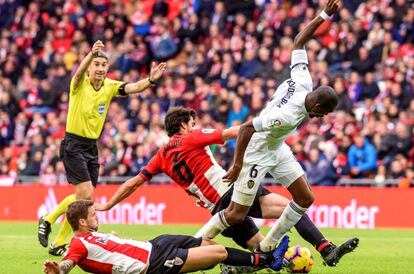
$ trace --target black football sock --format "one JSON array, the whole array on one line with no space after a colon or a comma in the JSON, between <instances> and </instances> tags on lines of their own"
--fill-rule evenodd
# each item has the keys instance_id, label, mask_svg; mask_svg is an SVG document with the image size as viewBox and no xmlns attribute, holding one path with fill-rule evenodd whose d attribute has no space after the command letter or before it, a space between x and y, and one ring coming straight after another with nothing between
<instances>
[{"instance_id":1,"label":"black football sock","mask_svg":"<svg viewBox=\"0 0 414 274\"><path fill-rule=\"evenodd\" d=\"M271 252L265 253L253 253L231 248L226 247L226 250L228 254L227 259L222 262L224 264L236 266L267 266L272 262L273 258L273 256Z\"/></svg>"},{"instance_id":2,"label":"black football sock","mask_svg":"<svg viewBox=\"0 0 414 274\"><path fill-rule=\"evenodd\" d=\"M317 249L323 257L324 257L330 253L335 247L329 242L324 242L326 243L321 244Z\"/></svg>"},{"instance_id":3,"label":"black football sock","mask_svg":"<svg viewBox=\"0 0 414 274\"><path fill-rule=\"evenodd\" d=\"M323 257L324 255L323 253L329 252L328 248L333 246L325 239L325 238L319 230L310 219L308 215L306 214L305 213L295 226L296 229L303 239L310 243L320 252Z\"/></svg>"}]
</instances>

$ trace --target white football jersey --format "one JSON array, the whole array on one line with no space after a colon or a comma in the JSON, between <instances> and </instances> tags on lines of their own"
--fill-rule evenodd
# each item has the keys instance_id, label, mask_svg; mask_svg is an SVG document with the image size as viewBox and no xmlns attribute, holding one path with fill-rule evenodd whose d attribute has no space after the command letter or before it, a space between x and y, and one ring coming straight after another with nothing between
<instances>
[{"instance_id":1,"label":"white football jersey","mask_svg":"<svg viewBox=\"0 0 414 274\"><path fill-rule=\"evenodd\" d=\"M272 98L258 116L253 119L253 125L256 131L253 135L246 150L245 157L245 161L251 164L258 164L264 166L274 166L278 161L278 156L276 152L282 145L286 146L285 141L290 134L295 131L297 127L307 117L307 112L304 104L306 95L312 91L312 80L307 66L308 62L305 50L294 50L292 53L290 78L284 81L278 88Z\"/></svg>"}]
</instances>

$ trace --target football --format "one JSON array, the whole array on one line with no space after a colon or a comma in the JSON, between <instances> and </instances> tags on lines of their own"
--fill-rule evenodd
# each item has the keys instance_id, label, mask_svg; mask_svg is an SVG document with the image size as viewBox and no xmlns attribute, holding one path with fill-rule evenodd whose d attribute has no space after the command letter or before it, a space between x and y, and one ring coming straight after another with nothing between
<instances>
[{"instance_id":1,"label":"football","mask_svg":"<svg viewBox=\"0 0 414 274\"><path fill-rule=\"evenodd\" d=\"M314 263L314 260L310 250L306 247L300 246L293 246L288 249L284 256L284 257L287 262L287 270L292 273L309 273L311 270Z\"/></svg>"}]
</instances>

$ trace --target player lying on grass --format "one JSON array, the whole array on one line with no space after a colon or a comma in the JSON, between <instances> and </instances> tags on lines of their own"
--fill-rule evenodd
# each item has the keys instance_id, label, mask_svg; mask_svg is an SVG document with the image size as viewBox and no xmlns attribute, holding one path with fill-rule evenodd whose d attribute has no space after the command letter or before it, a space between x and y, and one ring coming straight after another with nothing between
<instances>
[{"instance_id":1,"label":"player lying on grass","mask_svg":"<svg viewBox=\"0 0 414 274\"><path fill-rule=\"evenodd\" d=\"M238 127L233 127L225 130L209 129L194 129L196 116L195 111L189 108L177 107L169 110L165 118L165 127L170 139L168 143L162 147L137 176L125 182L109 200L106 204L96 206L98 210L108 210L127 197L143 184L155 175L163 172L178 184L189 195L196 200L198 205L207 209L213 214L229 206L234 187L222 182L222 177L226 172L215 160L208 146L214 144L222 144L227 140L235 138L238 132ZM260 242L264 238L255 224L251 217L267 219L275 219L280 217L289 200L260 186L248 215L242 223L229 228L221 233L225 236L231 238L239 245L254 251ZM304 215L295 226L300 235L320 252L326 264L330 266L335 266L343 255L353 250L358 243L358 239L354 238L339 246L332 245L314 225L308 216Z\"/></svg>"},{"instance_id":2,"label":"player lying on grass","mask_svg":"<svg viewBox=\"0 0 414 274\"><path fill-rule=\"evenodd\" d=\"M50 274L61 274L68 273L77 265L85 272L107 274L114 273L121 274L144 273L151 274L166 273L170 274L191 272L211 268L221 262L230 265L244 265L248 266L253 265L269 267L277 260L282 260L288 246L288 236L284 238L283 242L273 253L252 253L219 245L212 244L212 242L190 236L178 235L162 235L149 241L141 241L120 238L113 234L98 233L98 219L92 200L78 200L69 205L67 213L67 218L73 230L74 234L67 253L60 263L53 261L44 261L43 272Z\"/></svg>"}]
</instances>

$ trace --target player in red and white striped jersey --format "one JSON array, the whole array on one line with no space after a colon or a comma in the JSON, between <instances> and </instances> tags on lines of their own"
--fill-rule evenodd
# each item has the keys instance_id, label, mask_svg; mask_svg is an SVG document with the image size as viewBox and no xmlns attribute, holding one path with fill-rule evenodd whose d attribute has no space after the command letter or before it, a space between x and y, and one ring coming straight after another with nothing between
<instances>
[{"instance_id":1,"label":"player in red and white striped jersey","mask_svg":"<svg viewBox=\"0 0 414 274\"><path fill-rule=\"evenodd\" d=\"M195 123L195 112L193 117L186 125L188 127L183 134L176 134L172 135L168 143L164 145L142 170L139 176L146 181L150 180L154 175L164 172L189 194L195 199L198 206L204 207L212 211L215 205L220 199L230 188L230 185L221 183L221 177L226 173L216 161L209 147L212 144L222 144L227 140L236 136L239 127L227 129L223 131L216 129L200 129L192 130ZM175 115L170 115L165 119L175 120ZM179 115L180 111L175 114ZM169 124L167 120L166 124Z\"/></svg>"},{"instance_id":2,"label":"player in red and white striped jersey","mask_svg":"<svg viewBox=\"0 0 414 274\"><path fill-rule=\"evenodd\" d=\"M192 197L196 199L198 205L207 208L213 214L226 208L230 203L234 187L222 182L222 176L226 173L214 159L208 146L214 144L222 144L225 140L237 138L238 126L223 130L208 129L194 130L196 116L194 110L181 107L169 109L165 119L165 126L170 138L169 142L163 146L138 175L124 183L105 205L96 205L97 210L108 210L130 195L141 185L157 174L164 172L177 183ZM223 231L223 235L231 238L242 247L255 250L260 242L264 238L255 224L251 217L267 219L275 219L280 217L289 200L277 194L272 193L260 185L249 214L241 224L233 226ZM327 264L332 266L336 264L342 256L347 253L341 252L337 257L338 251L343 250L343 246L349 246L349 241L337 247L330 243L315 226L306 214L295 226L301 236L315 247L321 254ZM358 239L351 239L350 242L354 243ZM352 245L352 249L356 247L357 242Z\"/></svg>"},{"instance_id":3,"label":"player in red and white striped jersey","mask_svg":"<svg viewBox=\"0 0 414 274\"><path fill-rule=\"evenodd\" d=\"M213 244L211 242L189 236L179 235L162 235L149 241L138 241L130 239L124 239L112 234L97 233L98 220L93 202L89 200L79 200L69 205L67 213L67 218L74 231L74 235L72 239L67 253L60 263L52 261L44 261L43 272L50 274L57 274L68 273L76 265L86 272L98 274L135 274L144 273L148 274L165 273L169 274L190 272L210 268L221 262L231 265L240 266L251 266L270 267L277 261L282 260L287 248L288 238L284 238L284 245L273 253L252 253Z\"/></svg>"}]
</instances>

